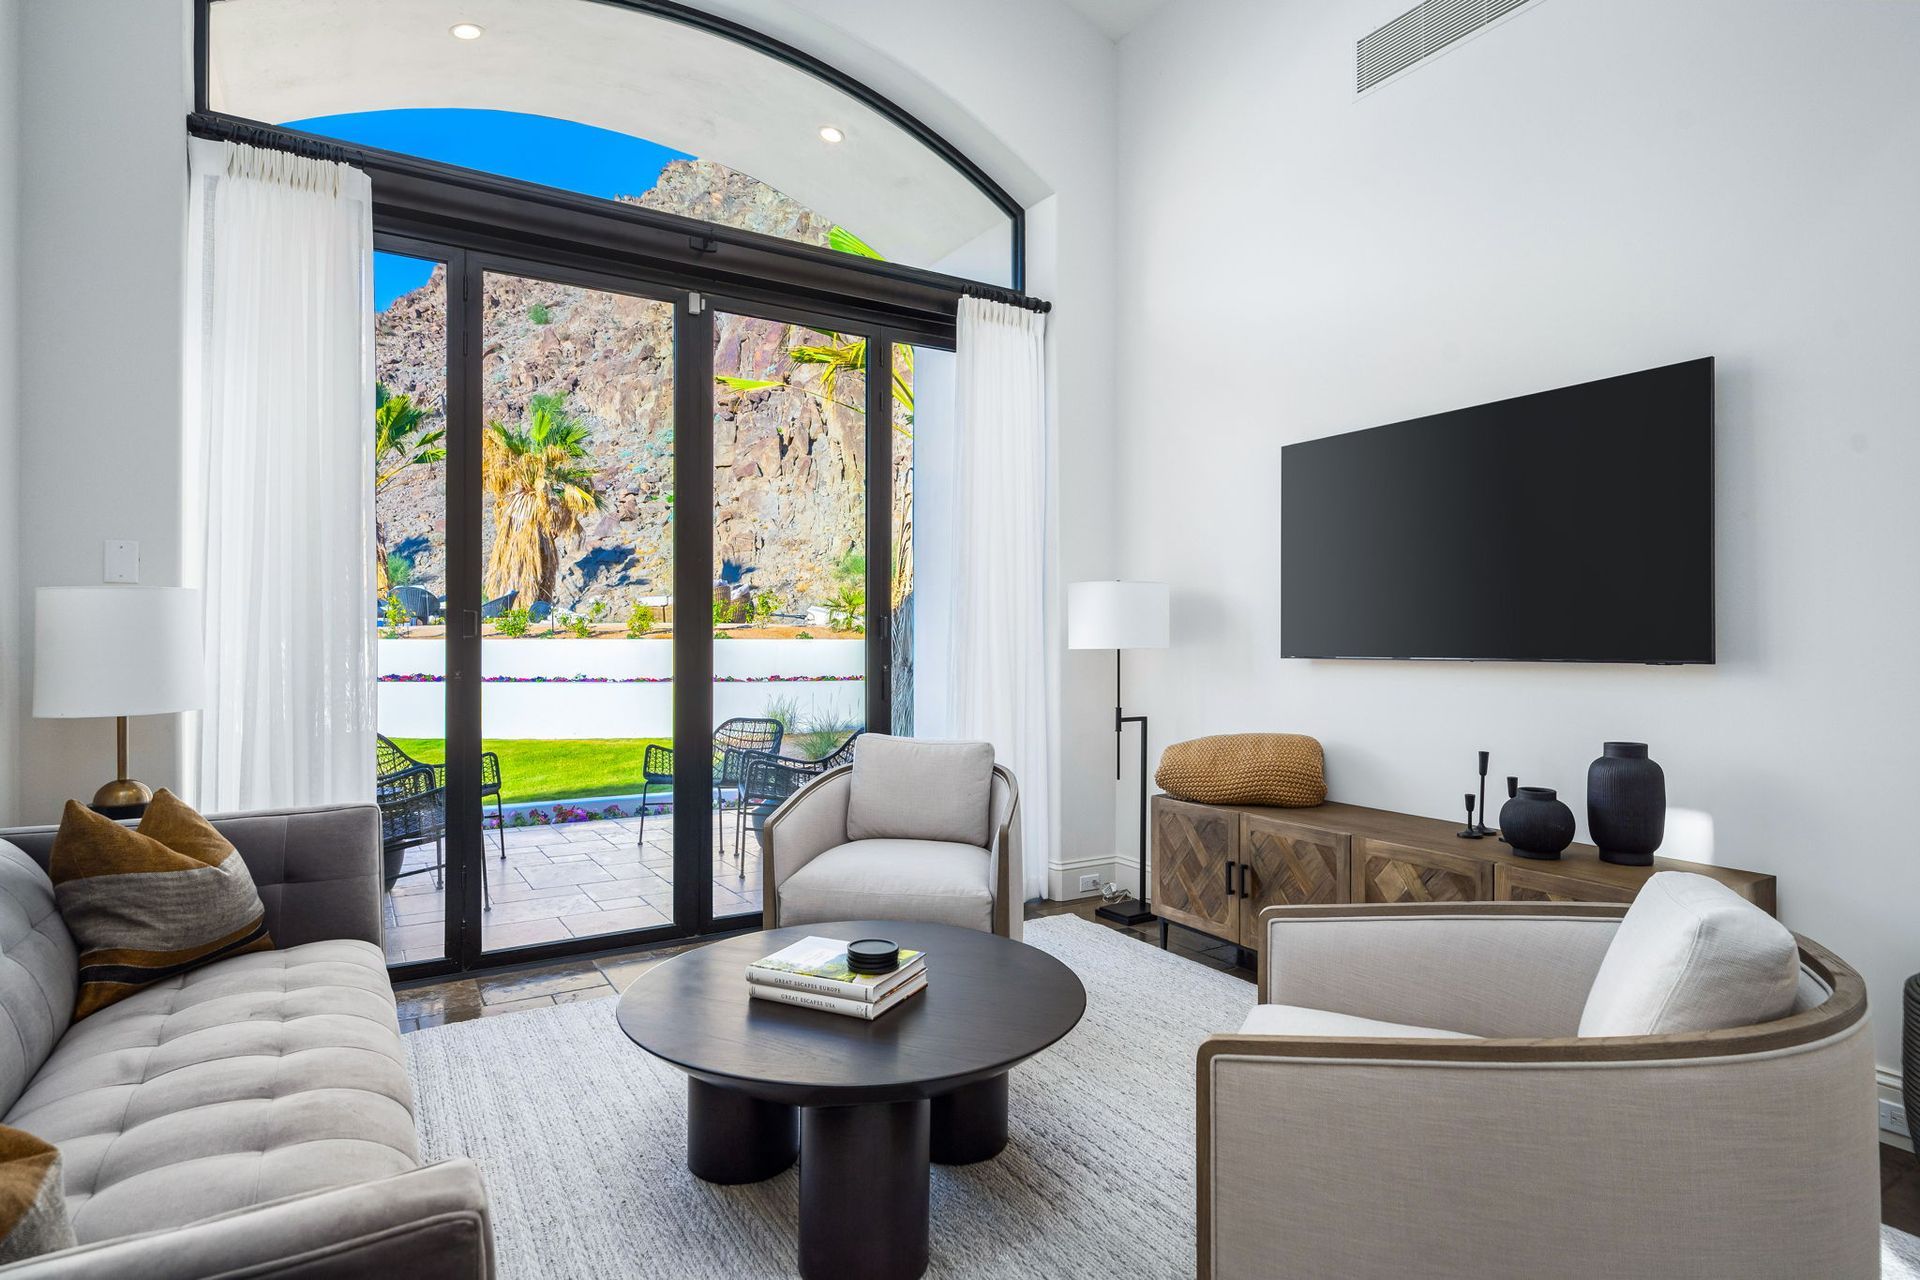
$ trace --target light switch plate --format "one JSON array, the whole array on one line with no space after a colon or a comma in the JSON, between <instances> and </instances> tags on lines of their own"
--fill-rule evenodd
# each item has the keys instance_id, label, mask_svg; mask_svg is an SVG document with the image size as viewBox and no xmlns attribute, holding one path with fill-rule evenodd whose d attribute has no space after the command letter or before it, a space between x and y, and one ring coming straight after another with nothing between
<instances>
[{"instance_id":1,"label":"light switch plate","mask_svg":"<svg viewBox=\"0 0 1920 1280\"><path fill-rule=\"evenodd\" d=\"M140 578L139 545L136 540L108 539L104 545L103 582L137 584Z\"/></svg>"}]
</instances>

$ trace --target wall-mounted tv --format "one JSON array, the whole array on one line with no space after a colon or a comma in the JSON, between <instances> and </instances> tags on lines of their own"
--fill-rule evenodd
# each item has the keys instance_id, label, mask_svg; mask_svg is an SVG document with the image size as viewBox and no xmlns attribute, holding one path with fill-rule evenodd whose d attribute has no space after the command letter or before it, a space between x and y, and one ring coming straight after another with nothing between
<instances>
[{"instance_id":1,"label":"wall-mounted tv","mask_svg":"<svg viewBox=\"0 0 1920 1280\"><path fill-rule=\"evenodd\" d=\"M1713 546L1713 359L1701 359L1287 446L1281 453L1281 642L1286 657L1697 664L1715 661Z\"/></svg>"}]
</instances>

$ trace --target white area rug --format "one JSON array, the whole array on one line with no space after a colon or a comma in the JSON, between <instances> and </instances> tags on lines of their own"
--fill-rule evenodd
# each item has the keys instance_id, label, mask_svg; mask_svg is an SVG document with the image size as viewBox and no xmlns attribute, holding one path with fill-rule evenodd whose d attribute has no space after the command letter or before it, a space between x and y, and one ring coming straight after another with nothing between
<instances>
[{"instance_id":1,"label":"white area rug","mask_svg":"<svg viewBox=\"0 0 1920 1280\"><path fill-rule=\"evenodd\" d=\"M490 1193L502 1278L520 1280L629 1276L700 1280L750 1280L793 1276L797 1236L797 1173L745 1187L716 1187L692 1178L684 1166L684 1077L636 1048L616 1026L613 1001L602 1000L425 1029L407 1036L425 1158L472 1157L480 1164ZM1026 939L1072 966L1088 990L1088 1012L1075 1032L1012 1074L1009 1148L993 1162L932 1172L932 1278L1169 1278L1193 1275L1193 1076L1195 1049L1207 1033L1238 1028L1255 999L1251 985L1070 916L1029 922ZM1920 1280L1920 1239L1884 1228L1883 1277Z\"/></svg>"},{"instance_id":2,"label":"white area rug","mask_svg":"<svg viewBox=\"0 0 1920 1280\"><path fill-rule=\"evenodd\" d=\"M615 1002L601 1000L424 1029L407 1036L425 1158L472 1157L481 1165L491 1201L502 1276L508 1280L622 1276L744 1280L795 1275L798 1185L795 1171L746 1187L715 1187L693 1178L684 1165L685 1077L635 1047L615 1024ZM992 1162L932 1172L931 1267L933 1277L1173 1277L1193 1274L1193 1074L1196 1048L1209 1032L1237 1029L1255 1000L1252 985L1071 916L1030 921L1026 940L1070 965L1088 989L1088 1012L1073 1033L1011 1074L1009 1147Z\"/></svg>"}]
</instances>

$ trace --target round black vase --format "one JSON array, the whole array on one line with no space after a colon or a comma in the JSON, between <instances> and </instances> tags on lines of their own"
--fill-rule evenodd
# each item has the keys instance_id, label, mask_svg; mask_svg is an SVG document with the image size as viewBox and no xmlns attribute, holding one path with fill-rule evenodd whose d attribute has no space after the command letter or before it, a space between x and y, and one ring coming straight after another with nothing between
<instances>
[{"instance_id":1,"label":"round black vase","mask_svg":"<svg viewBox=\"0 0 1920 1280\"><path fill-rule=\"evenodd\" d=\"M1588 830L1602 860L1623 865L1650 866L1655 852L1663 842L1666 801L1664 771L1649 757L1646 743L1612 742L1604 744L1602 756L1591 764L1588 776Z\"/></svg>"},{"instance_id":2,"label":"round black vase","mask_svg":"<svg viewBox=\"0 0 1920 1280\"><path fill-rule=\"evenodd\" d=\"M1540 787L1521 787L1500 811L1499 824L1502 838L1511 846L1516 856L1539 860L1556 860L1572 840L1577 825L1570 807L1558 800L1555 789Z\"/></svg>"}]
</instances>

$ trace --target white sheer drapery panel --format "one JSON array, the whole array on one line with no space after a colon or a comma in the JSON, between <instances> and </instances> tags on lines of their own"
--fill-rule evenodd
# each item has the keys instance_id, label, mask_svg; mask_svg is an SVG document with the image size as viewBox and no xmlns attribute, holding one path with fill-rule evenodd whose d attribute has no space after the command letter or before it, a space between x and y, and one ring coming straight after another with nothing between
<instances>
[{"instance_id":1,"label":"white sheer drapery panel","mask_svg":"<svg viewBox=\"0 0 1920 1280\"><path fill-rule=\"evenodd\" d=\"M193 788L201 808L220 811L368 800L373 796L375 710L372 229L367 175L347 166L229 143L193 140L190 145L184 492L187 577L204 590L207 701L198 721Z\"/></svg>"},{"instance_id":2,"label":"white sheer drapery panel","mask_svg":"<svg viewBox=\"0 0 1920 1280\"><path fill-rule=\"evenodd\" d=\"M1046 628L1048 448L1045 388L1044 315L976 297L961 299L958 316L955 421L951 453L953 506L948 557L951 561L948 677L939 690L944 731L955 738L988 740L1018 780L1022 822L1025 898L1044 897L1051 853L1052 756Z\"/></svg>"}]
</instances>

